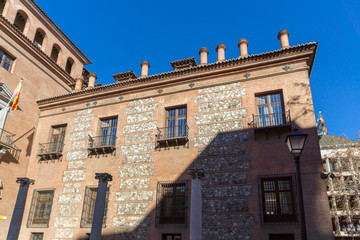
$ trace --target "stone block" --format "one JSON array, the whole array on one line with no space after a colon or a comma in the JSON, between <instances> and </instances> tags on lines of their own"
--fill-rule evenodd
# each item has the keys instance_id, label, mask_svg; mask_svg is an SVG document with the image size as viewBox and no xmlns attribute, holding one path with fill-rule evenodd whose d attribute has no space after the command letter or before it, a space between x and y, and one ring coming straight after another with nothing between
<instances>
[{"instance_id":1,"label":"stone block","mask_svg":"<svg viewBox=\"0 0 360 240\"><path fill-rule=\"evenodd\" d=\"M119 217L114 217L113 220L113 227L139 227L137 226L143 227L147 227L151 225L151 220L150 216L121 216Z\"/></svg>"},{"instance_id":2,"label":"stone block","mask_svg":"<svg viewBox=\"0 0 360 240\"><path fill-rule=\"evenodd\" d=\"M71 145L71 150L74 151L82 150L87 149L88 146L87 141L80 141L78 142L72 142Z\"/></svg>"},{"instance_id":3,"label":"stone block","mask_svg":"<svg viewBox=\"0 0 360 240\"><path fill-rule=\"evenodd\" d=\"M92 113L92 109L90 108L88 109L77 111L77 115L87 115L91 113Z\"/></svg>"},{"instance_id":4,"label":"stone block","mask_svg":"<svg viewBox=\"0 0 360 240\"><path fill-rule=\"evenodd\" d=\"M115 201L149 201L153 200L153 191L132 191L130 192L116 192L115 195Z\"/></svg>"},{"instance_id":5,"label":"stone block","mask_svg":"<svg viewBox=\"0 0 360 240\"><path fill-rule=\"evenodd\" d=\"M146 122L144 123L135 124L131 125L127 125L123 126L123 133L132 133L136 132L147 131L157 129L157 122Z\"/></svg>"},{"instance_id":6,"label":"stone block","mask_svg":"<svg viewBox=\"0 0 360 240\"><path fill-rule=\"evenodd\" d=\"M229 132L231 133L220 134L213 136L207 136L195 137L194 140L194 146L197 147L202 147L210 145L216 145L235 144L244 142L248 140L248 132Z\"/></svg>"},{"instance_id":7,"label":"stone block","mask_svg":"<svg viewBox=\"0 0 360 240\"><path fill-rule=\"evenodd\" d=\"M218 123L198 126L198 134L201 135L205 135L212 134L221 133L229 131L240 130L244 128L242 119L241 121L237 121Z\"/></svg>"},{"instance_id":8,"label":"stone block","mask_svg":"<svg viewBox=\"0 0 360 240\"><path fill-rule=\"evenodd\" d=\"M234 155L241 155L245 154L245 145L243 144L233 144L235 145L216 146L206 146L206 148L198 149L199 157L215 156Z\"/></svg>"},{"instance_id":9,"label":"stone block","mask_svg":"<svg viewBox=\"0 0 360 240\"><path fill-rule=\"evenodd\" d=\"M150 179L148 178L133 178L131 179L121 179L120 188L120 189L124 190L133 189L145 189L149 188L150 183Z\"/></svg>"},{"instance_id":10,"label":"stone block","mask_svg":"<svg viewBox=\"0 0 360 240\"><path fill-rule=\"evenodd\" d=\"M127 122L128 124L140 122L154 120L154 112L142 112L144 113L140 113L132 115L128 115L127 118Z\"/></svg>"},{"instance_id":11,"label":"stone block","mask_svg":"<svg viewBox=\"0 0 360 240\"><path fill-rule=\"evenodd\" d=\"M94 118L94 114L90 114L88 115L79 115L74 118L73 122L76 123L81 123L90 121Z\"/></svg>"},{"instance_id":12,"label":"stone block","mask_svg":"<svg viewBox=\"0 0 360 240\"><path fill-rule=\"evenodd\" d=\"M235 90L230 90L219 92L215 92L208 94L203 95L199 95L195 97L195 103L204 102L218 101L221 100L233 98L238 98L246 95L246 90L244 89L233 89Z\"/></svg>"},{"instance_id":13,"label":"stone block","mask_svg":"<svg viewBox=\"0 0 360 240\"><path fill-rule=\"evenodd\" d=\"M223 228L207 228L203 227L203 239L210 240L250 240L250 232L249 228L237 228L233 227Z\"/></svg>"},{"instance_id":14,"label":"stone block","mask_svg":"<svg viewBox=\"0 0 360 240\"><path fill-rule=\"evenodd\" d=\"M195 115L195 124L204 124L220 122L224 121L237 120L243 118L247 118L247 110L245 109L236 109L234 110L233 110L221 112L208 113L208 114Z\"/></svg>"},{"instance_id":15,"label":"stone block","mask_svg":"<svg viewBox=\"0 0 360 240\"><path fill-rule=\"evenodd\" d=\"M141 112L145 112L159 108L158 107L158 103L150 103L152 104L140 105L136 106L127 108L125 110L125 114L133 114Z\"/></svg>"},{"instance_id":16,"label":"stone block","mask_svg":"<svg viewBox=\"0 0 360 240\"><path fill-rule=\"evenodd\" d=\"M84 161L76 161L72 162L68 162L68 169L75 169L84 168Z\"/></svg>"},{"instance_id":17,"label":"stone block","mask_svg":"<svg viewBox=\"0 0 360 240\"><path fill-rule=\"evenodd\" d=\"M220 185L239 184L243 184L247 183L247 176L246 171L240 171L236 172L230 172L212 173L206 174L202 181L203 186L204 185ZM239 168L235 166L231 169L234 169ZM206 162L202 164L204 165L208 164ZM241 167L244 167L244 163L243 166Z\"/></svg>"},{"instance_id":18,"label":"stone block","mask_svg":"<svg viewBox=\"0 0 360 240\"><path fill-rule=\"evenodd\" d=\"M119 166L119 177L123 178L126 177L148 176L150 176L154 174L154 164L152 163L143 163L145 164L127 165L123 166Z\"/></svg>"},{"instance_id":19,"label":"stone block","mask_svg":"<svg viewBox=\"0 0 360 240\"><path fill-rule=\"evenodd\" d=\"M153 142L148 142L150 143L146 143L130 145L121 146L121 150L120 153L123 154L135 154L147 152L151 152L155 150L155 147Z\"/></svg>"},{"instance_id":20,"label":"stone block","mask_svg":"<svg viewBox=\"0 0 360 240\"><path fill-rule=\"evenodd\" d=\"M202 188L202 197L204 198L208 198L227 197L247 197L252 196L253 192L252 186L250 185L244 185L242 186L230 186L212 187Z\"/></svg>"},{"instance_id":21,"label":"stone block","mask_svg":"<svg viewBox=\"0 0 360 240\"><path fill-rule=\"evenodd\" d=\"M226 84L212 87L211 87L200 89L198 91L199 94L205 94L220 91L229 90L235 88L237 88L241 86L241 83L239 82L235 83Z\"/></svg>"},{"instance_id":22,"label":"stone block","mask_svg":"<svg viewBox=\"0 0 360 240\"><path fill-rule=\"evenodd\" d=\"M84 159L88 158L88 151L86 150L82 151L69 152L67 153L66 160L75 160Z\"/></svg>"},{"instance_id":23,"label":"stone block","mask_svg":"<svg viewBox=\"0 0 360 240\"><path fill-rule=\"evenodd\" d=\"M248 156L236 155L238 156L227 156L209 157L198 159L195 162L195 167L199 167L204 169L206 171L228 170L246 169L250 167L250 157ZM211 180L205 180L204 184L205 183L217 182L221 181L214 178ZM210 178L212 176L206 176L206 178Z\"/></svg>"},{"instance_id":24,"label":"stone block","mask_svg":"<svg viewBox=\"0 0 360 240\"><path fill-rule=\"evenodd\" d=\"M62 216L74 216L76 215L77 205L61 205L60 208L59 215Z\"/></svg>"},{"instance_id":25,"label":"stone block","mask_svg":"<svg viewBox=\"0 0 360 240\"><path fill-rule=\"evenodd\" d=\"M63 182L74 181L83 181L85 178L85 170L71 170L67 171L64 171L63 176Z\"/></svg>"},{"instance_id":26,"label":"stone block","mask_svg":"<svg viewBox=\"0 0 360 240\"><path fill-rule=\"evenodd\" d=\"M70 136L70 141L74 141L81 140L87 139L85 140L89 139L89 135L92 133L90 131L86 131L84 132L80 132L72 133Z\"/></svg>"},{"instance_id":27,"label":"stone block","mask_svg":"<svg viewBox=\"0 0 360 240\"><path fill-rule=\"evenodd\" d=\"M151 154L141 154L137 155L129 155L123 156L123 158L122 163L125 164L132 163L149 162L152 160Z\"/></svg>"},{"instance_id":28,"label":"stone block","mask_svg":"<svg viewBox=\"0 0 360 240\"><path fill-rule=\"evenodd\" d=\"M119 203L118 206L117 214L122 215L131 215L146 214L148 210L148 203Z\"/></svg>"},{"instance_id":29,"label":"stone block","mask_svg":"<svg viewBox=\"0 0 360 240\"><path fill-rule=\"evenodd\" d=\"M151 132L143 132L145 133L140 133L128 135L125 136L125 143L127 144L140 143L145 142L152 141L154 137L154 134Z\"/></svg>"},{"instance_id":30,"label":"stone block","mask_svg":"<svg viewBox=\"0 0 360 240\"><path fill-rule=\"evenodd\" d=\"M231 226L234 227L248 227L253 226L254 222L254 221L253 217L249 214L213 214L209 215L204 213L203 218L203 226L206 227L216 227L227 228Z\"/></svg>"},{"instance_id":31,"label":"stone block","mask_svg":"<svg viewBox=\"0 0 360 240\"><path fill-rule=\"evenodd\" d=\"M64 184L63 193L76 193L80 191L81 183L77 182L78 183L66 183Z\"/></svg>"},{"instance_id":32,"label":"stone block","mask_svg":"<svg viewBox=\"0 0 360 240\"><path fill-rule=\"evenodd\" d=\"M82 195L80 194L68 194L64 195L60 195L59 198L58 203L61 204L80 203L79 202L81 201Z\"/></svg>"},{"instance_id":33,"label":"stone block","mask_svg":"<svg viewBox=\"0 0 360 240\"><path fill-rule=\"evenodd\" d=\"M148 98L136 100L130 101L129 104L130 106L134 106L146 104L154 102L155 98L153 97L149 98Z\"/></svg>"},{"instance_id":34,"label":"stone block","mask_svg":"<svg viewBox=\"0 0 360 240\"><path fill-rule=\"evenodd\" d=\"M79 218L77 217L56 217L54 226L57 227L78 227L79 223Z\"/></svg>"},{"instance_id":35,"label":"stone block","mask_svg":"<svg viewBox=\"0 0 360 240\"><path fill-rule=\"evenodd\" d=\"M212 102L207 102L198 104L198 112L200 113L204 113L216 111L222 111L231 109L240 108L242 105L242 100L241 98L238 98L234 99L224 100Z\"/></svg>"},{"instance_id":36,"label":"stone block","mask_svg":"<svg viewBox=\"0 0 360 240\"><path fill-rule=\"evenodd\" d=\"M239 212L247 212L249 211L248 200L246 199L219 199L221 200L215 199L204 199L202 202L202 212L205 213L218 213Z\"/></svg>"},{"instance_id":37,"label":"stone block","mask_svg":"<svg viewBox=\"0 0 360 240\"><path fill-rule=\"evenodd\" d=\"M134 228L124 228L116 229L115 232L115 240L125 240L142 239L146 239L146 235L147 229L143 227L140 228L138 227Z\"/></svg>"},{"instance_id":38,"label":"stone block","mask_svg":"<svg viewBox=\"0 0 360 240\"><path fill-rule=\"evenodd\" d=\"M56 229L55 237L58 238L72 238L73 236L73 229L68 229L64 228L66 229Z\"/></svg>"},{"instance_id":39,"label":"stone block","mask_svg":"<svg viewBox=\"0 0 360 240\"><path fill-rule=\"evenodd\" d=\"M88 130L90 127L90 122L83 122L79 123L76 123L74 126L74 131L81 131Z\"/></svg>"}]
</instances>

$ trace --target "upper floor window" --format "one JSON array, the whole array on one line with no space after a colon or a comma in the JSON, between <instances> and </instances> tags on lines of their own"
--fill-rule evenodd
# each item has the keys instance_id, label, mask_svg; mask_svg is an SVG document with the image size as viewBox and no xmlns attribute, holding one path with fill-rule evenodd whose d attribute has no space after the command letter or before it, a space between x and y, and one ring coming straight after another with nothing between
<instances>
[{"instance_id":1,"label":"upper floor window","mask_svg":"<svg viewBox=\"0 0 360 240\"><path fill-rule=\"evenodd\" d=\"M95 208L95 204L97 195L97 187L92 187L88 186L85 190L84 202L81 220L81 227L85 228L86 227L91 227L92 225L93 217ZM106 221L107 212L109 195L109 188L106 193L106 199L104 215L103 222L103 227L105 227Z\"/></svg>"},{"instance_id":2,"label":"upper floor window","mask_svg":"<svg viewBox=\"0 0 360 240\"><path fill-rule=\"evenodd\" d=\"M61 49L60 48L57 44L54 44L52 48L52 49L51 53L50 58L57 63L59 62L59 57Z\"/></svg>"},{"instance_id":3,"label":"upper floor window","mask_svg":"<svg viewBox=\"0 0 360 240\"><path fill-rule=\"evenodd\" d=\"M57 152L62 152L62 150L64 142L66 129L66 125L61 125L63 126L56 126L52 127L52 131L51 142L52 144L51 149L52 147L52 152L59 151Z\"/></svg>"},{"instance_id":4,"label":"upper floor window","mask_svg":"<svg viewBox=\"0 0 360 240\"><path fill-rule=\"evenodd\" d=\"M14 23L14 26L20 30L20 32L22 32L23 33L25 29L26 23L28 17L27 17L26 13L20 10L19 10L16 15Z\"/></svg>"},{"instance_id":5,"label":"upper floor window","mask_svg":"<svg viewBox=\"0 0 360 240\"><path fill-rule=\"evenodd\" d=\"M70 58L68 58L66 64L65 71L69 74L71 74L71 72L73 65L74 61Z\"/></svg>"},{"instance_id":6,"label":"upper floor window","mask_svg":"<svg viewBox=\"0 0 360 240\"><path fill-rule=\"evenodd\" d=\"M2 15L3 11L4 10L6 1L4 0L0 0L0 15Z\"/></svg>"},{"instance_id":7,"label":"upper floor window","mask_svg":"<svg viewBox=\"0 0 360 240\"><path fill-rule=\"evenodd\" d=\"M257 106L257 110L259 115L258 124L261 127L267 126L282 125L284 122L284 116L282 100L282 94L280 93L275 93L271 94L265 95L260 95L256 96Z\"/></svg>"},{"instance_id":8,"label":"upper floor window","mask_svg":"<svg viewBox=\"0 0 360 240\"><path fill-rule=\"evenodd\" d=\"M181 225L186 224L187 210L187 182L176 181L178 182L159 182L157 188L157 210L158 208L157 217L157 223L161 225Z\"/></svg>"},{"instance_id":9,"label":"upper floor window","mask_svg":"<svg viewBox=\"0 0 360 240\"><path fill-rule=\"evenodd\" d=\"M28 223L28 227L48 227L53 200L54 194L54 190L34 190L32 201L29 214Z\"/></svg>"},{"instance_id":10,"label":"upper floor window","mask_svg":"<svg viewBox=\"0 0 360 240\"><path fill-rule=\"evenodd\" d=\"M34 44L41 49L44 42L45 34L45 32L41 29L37 29L34 40Z\"/></svg>"},{"instance_id":11,"label":"upper floor window","mask_svg":"<svg viewBox=\"0 0 360 240\"><path fill-rule=\"evenodd\" d=\"M14 61L14 58L12 57L8 54L2 50L0 48L0 66L7 70L8 71L12 70L11 69L11 67Z\"/></svg>"},{"instance_id":12,"label":"upper floor window","mask_svg":"<svg viewBox=\"0 0 360 240\"><path fill-rule=\"evenodd\" d=\"M117 129L117 125L118 119L116 118L112 118L108 119L105 119L101 120L101 141L103 146L106 145L115 145L116 135Z\"/></svg>"},{"instance_id":13,"label":"upper floor window","mask_svg":"<svg viewBox=\"0 0 360 240\"><path fill-rule=\"evenodd\" d=\"M185 107L181 107L177 108L167 109L166 125L166 134L167 138L186 136L186 132L187 128L186 126L187 118L187 110L186 105Z\"/></svg>"},{"instance_id":14,"label":"upper floor window","mask_svg":"<svg viewBox=\"0 0 360 240\"><path fill-rule=\"evenodd\" d=\"M295 222L296 220L294 201L294 195L292 177L290 176L282 176L280 177L268 177L260 179L261 186L261 190L263 218L263 222Z\"/></svg>"}]
</instances>

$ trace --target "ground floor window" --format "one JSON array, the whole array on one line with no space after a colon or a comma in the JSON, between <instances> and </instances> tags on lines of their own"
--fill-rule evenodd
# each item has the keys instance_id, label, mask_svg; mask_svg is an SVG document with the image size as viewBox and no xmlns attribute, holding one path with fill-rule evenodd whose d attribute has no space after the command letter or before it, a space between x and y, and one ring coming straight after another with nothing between
<instances>
[{"instance_id":1,"label":"ground floor window","mask_svg":"<svg viewBox=\"0 0 360 240\"><path fill-rule=\"evenodd\" d=\"M269 234L269 240L295 240L294 235L295 234Z\"/></svg>"},{"instance_id":2,"label":"ground floor window","mask_svg":"<svg viewBox=\"0 0 360 240\"><path fill-rule=\"evenodd\" d=\"M31 237L30 240L43 240L43 233L37 233L33 232L35 233L31 233Z\"/></svg>"},{"instance_id":3,"label":"ground floor window","mask_svg":"<svg viewBox=\"0 0 360 240\"><path fill-rule=\"evenodd\" d=\"M162 236L162 240L181 240L181 234L163 234Z\"/></svg>"}]
</instances>

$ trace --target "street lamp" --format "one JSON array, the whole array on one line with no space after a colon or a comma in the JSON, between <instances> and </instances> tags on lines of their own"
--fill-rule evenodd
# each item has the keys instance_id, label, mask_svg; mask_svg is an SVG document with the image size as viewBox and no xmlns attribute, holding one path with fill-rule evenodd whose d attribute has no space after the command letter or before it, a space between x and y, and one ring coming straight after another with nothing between
<instances>
[{"instance_id":1,"label":"street lamp","mask_svg":"<svg viewBox=\"0 0 360 240\"><path fill-rule=\"evenodd\" d=\"M301 179L300 164L300 156L304 148L305 142L308 135L309 134L305 134L297 129L294 129L291 133L291 134L287 136L285 141L288 147L291 154L293 154L295 162L296 168L297 189L299 194L300 219L301 233L301 239L303 240L307 240L306 227L305 218L304 207L303 196Z\"/></svg>"}]
</instances>

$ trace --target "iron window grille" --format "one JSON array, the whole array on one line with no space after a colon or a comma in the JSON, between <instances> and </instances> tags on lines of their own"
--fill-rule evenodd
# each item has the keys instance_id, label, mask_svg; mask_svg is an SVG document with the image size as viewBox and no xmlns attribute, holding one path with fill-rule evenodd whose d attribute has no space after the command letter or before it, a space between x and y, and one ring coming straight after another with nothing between
<instances>
[{"instance_id":1,"label":"iron window grille","mask_svg":"<svg viewBox=\"0 0 360 240\"><path fill-rule=\"evenodd\" d=\"M85 190L84 200L80 227L83 228L90 228L92 225L93 217L94 213L97 194L97 190L98 188L94 186L87 186ZM102 227L105 228L106 226L107 213L109 197L109 189L108 187L106 194L105 207L104 211L104 215Z\"/></svg>"},{"instance_id":2,"label":"iron window grille","mask_svg":"<svg viewBox=\"0 0 360 240\"><path fill-rule=\"evenodd\" d=\"M35 232L37 233L34 232L32 233L31 234L31 239L29 240L43 240L44 234L45 233Z\"/></svg>"},{"instance_id":3,"label":"iron window grille","mask_svg":"<svg viewBox=\"0 0 360 240\"><path fill-rule=\"evenodd\" d=\"M169 182L158 182L157 187L157 194L156 217L156 226L187 226L188 206L188 181L171 181Z\"/></svg>"},{"instance_id":4,"label":"iron window grille","mask_svg":"<svg viewBox=\"0 0 360 240\"><path fill-rule=\"evenodd\" d=\"M290 175L281 175L263 176L259 177L259 181L261 193L260 194L261 199L262 219L263 223L277 223L296 222L295 204L294 187L294 174Z\"/></svg>"},{"instance_id":5,"label":"iron window grille","mask_svg":"<svg viewBox=\"0 0 360 240\"><path fill-rule=\"evenodd\" d=\"M294 234L269 234L269 240L295 240Z\"/></svg>"},{"instance_id":6,"label":"iron window grille","mask_svg":"<svg viewBox=\"0 0 360 240\"><path fill-rule=\"evenodd\" d=\"M181 234L162 234L162 240L181 240Z\"/></svg>"},{"instance_id":7,"label":"iron window grille","mask_svg":"<svg viewBox=\"0 0 360 240\"><path fill-rule=\"evenodd\" d=\"M54 195L54 190L34 190L33 195L32 201L29 214L27 225L29 227L48 227L51 213Z\"/></svg>"},{"instance_id":8,"label":"iron window grille","mask_svg":"<svg viewBox=\"0 0 360 240\"><path fill-rule=\"evenodd\" d=\"M7 71L11 71L11 68L14 61L14 58L12 57L8 54L2 50L0 48L0 66L7 70Z\"/></svg>"}]
</instances>

